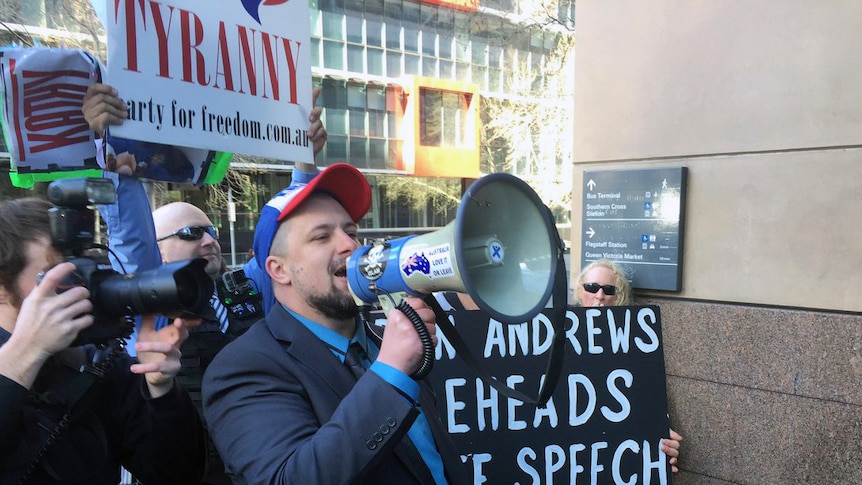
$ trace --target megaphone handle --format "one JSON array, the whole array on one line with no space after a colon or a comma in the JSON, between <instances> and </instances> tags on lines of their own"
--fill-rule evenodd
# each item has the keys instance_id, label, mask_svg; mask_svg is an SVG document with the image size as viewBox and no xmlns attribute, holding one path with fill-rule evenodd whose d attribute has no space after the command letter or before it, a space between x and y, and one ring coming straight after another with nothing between
<instances>
[{"instance_id":1,"label":"megaphone handle","mask_svg":"<svg viewBox=\"0 0 862 485\"><path fill-rule=\"evenodd\" d=\"M435 349L431 337L425 324L415 310L403 299L395 308L404 313L414 326L422 343L423 349L423 354L420 366L415 372L411 374L412 378L418 381L426 377L430 372L433 366Z\"/></svg>"}]
</instances>

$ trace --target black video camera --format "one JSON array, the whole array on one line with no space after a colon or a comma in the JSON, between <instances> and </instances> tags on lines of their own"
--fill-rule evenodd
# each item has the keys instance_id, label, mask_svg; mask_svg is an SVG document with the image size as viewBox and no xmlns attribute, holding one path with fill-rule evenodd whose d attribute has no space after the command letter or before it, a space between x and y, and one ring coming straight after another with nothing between
<instances>
[{"instance_id":1,"label":"black video camera","mask_svg":"<svg viewBox=\"0 0 862 485\"><path fill-rule=\"evenodd\" d=\"M61 289L79 285L88 288L93 306L94 324L80 332L72 346L90 343L99 344L118 338L128 337L134 329L128 316L159 313L171 318L184 315L198 317L207 306L213 291L213 282L205 271L207 261L201 258L168 264L155 269L133 274L121 274L113 270L109 264L101 264L94 258L84 254L94 247L95 231L95 211L88 207L93 204L110 204L116 201L116 190L109 179L82 179L60 179L49 184L47 197L56 207L49 209L50 228L53 247L62 252L65 259L75 264L76 268L60 285Z\"/></svg>"}]
</instances>

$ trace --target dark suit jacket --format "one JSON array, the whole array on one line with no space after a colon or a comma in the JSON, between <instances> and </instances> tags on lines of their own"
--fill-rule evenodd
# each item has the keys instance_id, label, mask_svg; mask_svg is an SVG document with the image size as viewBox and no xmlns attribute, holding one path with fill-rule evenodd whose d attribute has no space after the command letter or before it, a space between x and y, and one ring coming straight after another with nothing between
<instances>
[{"instance_id":1,"label":"dark suit jacket","mask_svg":"<svg viewBox=\"0 0 862 485\"><path fill-rule=\"evenodd\" d=\"M206 371L203 384L204 414L217 448L237 483L251 484L288 483L320 485L358 483L383 484L433 484L433 478L406 434L418 415L418 409L374 372L367 372L357 381L324 343L279 305L275 305L267 317L221 351ZM428 386L423 384L420 402L432 429L450 484L470 483L466 470L437 416Z\"/></svg>"}]
</instances>

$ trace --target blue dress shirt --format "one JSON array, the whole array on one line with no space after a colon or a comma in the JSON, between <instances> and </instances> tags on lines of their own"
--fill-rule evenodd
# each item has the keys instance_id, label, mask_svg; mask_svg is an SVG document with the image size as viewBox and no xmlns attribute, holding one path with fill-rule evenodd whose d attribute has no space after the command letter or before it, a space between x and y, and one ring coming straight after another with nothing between
<instances>
[{"instance_id":1,"label":"blue dress shirt","mask_svg":"<svg viewBox=\"0 0 862 485\"><path fill-rule=\"evenodd\" d=\"M405 396L409 397L413 403L417 402L419 395L419 384L406 374L384 363L376 361L379 350L375 344L368 341L364 325L357 325L357 331L353 338L349 340L335 331L301 316L286 307L283 308L304 325L331 349L333 353L343 364L349 345L357 341L372 362L363 362L363 366L376 373L385 381L399 390ZM416 420L408 431L408 436L420 453L435 480L436 484L443 485L447 484L442 459L437 450L429 424L423 410L419 408L420 413Z\"/></svg>"}]
</instances>

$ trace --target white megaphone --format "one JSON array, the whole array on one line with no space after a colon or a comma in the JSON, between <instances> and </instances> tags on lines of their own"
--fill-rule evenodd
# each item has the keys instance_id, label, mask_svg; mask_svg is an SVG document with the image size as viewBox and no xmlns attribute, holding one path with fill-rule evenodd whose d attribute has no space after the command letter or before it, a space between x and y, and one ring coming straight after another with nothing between
<instances>
[{"instance_id":1,"label":"white megaphone","mask_svg":"<svg viewBox=\"0 0 862 485\"><path fill-rule=\"evenodd\" d=\"M350 290L359 306L379 302L386 313L409 295L423 297L433 292L452 291L469 294L478 307L498 321L509 323L520 323L532 319L549 301L555 278L559 236L547 209L533 190L519 178L505 173L494 173L479 179L468 188L459 206L455 220L443 228L427 234L410 236L361 247L352 254L347 263L347 277Z\"/></svg>"}]
</instances>

